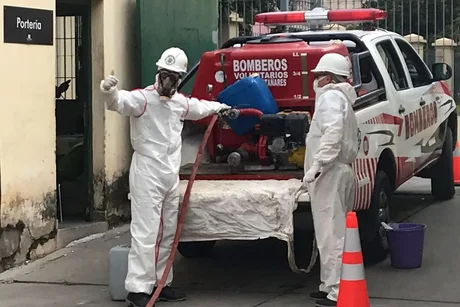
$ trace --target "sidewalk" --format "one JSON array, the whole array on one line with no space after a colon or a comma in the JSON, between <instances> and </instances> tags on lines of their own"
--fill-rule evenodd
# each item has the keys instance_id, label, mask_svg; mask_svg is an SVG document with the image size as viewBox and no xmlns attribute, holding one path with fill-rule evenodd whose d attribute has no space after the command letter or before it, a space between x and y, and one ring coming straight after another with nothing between
<instances>
[{"instance_id":1,"label":"sidewalk","mask_svg":"<svg viewBox=\"0 0 460 307\"><path fill-rule=\"evenodd\" d=\"M158 306L173 307L278 307L282 306L297 307L312 307L315 303L308 299L308 293L317 289L318 281L318 270L308 275L292 273L287 265L285 243L275 240L261 240L250 242L225 242L217 244L213 257L209 259L185 259L178 255L175 267L175 285L186 289L189 298L186 302L174 303L159 303ZM107 290L108 272L108 252L113 246L129 243L130 237L128 225L91 237L95 240L68 247L33 263L0 274L0 307L46 307L50 306L63 307L85 306L112 307L125 306L125 302L112 302ZM435 203L413 216L410 220L428 225L426 236L424 262L423 267L415 270L397 270L391 268L388 261L373 267L366 268L367 281L373 307L451 307L460 305L460 294L457 290L460 278L456 273L458 266L458 255L460 251L460 238L457 234L460 230L460 197L457 196L454 200L442 203ZM422 195L418 201L412 195L403 197L402 202L410 199L421 202Z\"/></svg>"},{"instance_id":2,"label":"sidewalk","mask_svg":"<svg viewBox=\"0 0 460 307\"><path fill-rule=\"evenodd\" d=\"M44 258L24 266L7 271L0 275L0 280L4 283L16 282L12 284L0 285L1 307L18 306L34 306L38 307L53 306L98 306L102 307L115 306L124 306L124 303L118 304L111 302L107 291L108 271L108 252L110 248L119 244L126 244L130 241L129 226L125 226L108 231L103 234L94 235L81 240L82 243L60 250ZM87 242L83 242L89 239L94 239Z\"/></svg>"},{"instance_id":3,"label":"sidewalk","mask_svg":"<svg viewBox=\"0 0 460 307\"><path fill-rule=\"evenodd\" d=\"M107 285L108 275L108 251L114 246L121 244L128 244L130 239L129 226L126 225L122 227L112 229L105 233L96 234L74 242L70 244L66 247L44 258L23 266L8 270L0 275L0 281L7 281L11 280L24 282L45 283L80 284L89 285L98 285L103 286Z\"/></svg>"}]
</instances>

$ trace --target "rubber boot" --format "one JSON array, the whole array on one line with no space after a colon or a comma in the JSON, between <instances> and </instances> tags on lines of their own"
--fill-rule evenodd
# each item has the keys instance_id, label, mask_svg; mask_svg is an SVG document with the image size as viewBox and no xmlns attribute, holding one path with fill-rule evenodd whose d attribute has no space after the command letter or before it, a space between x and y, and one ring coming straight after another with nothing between
<instances>
[{"instance_id":1,"label":"rubber boot","mask_svg":"<svg viewBox=\"0 0 460 307\"><path fill-rule=\"evenodd\" d=\"M145 307L148 303L151 297L150 295L143 293L129 293L126 299L126 300L130 307ZM152 305L155 306L155 305L156 304Z\"/></svg>"}]
</instances>

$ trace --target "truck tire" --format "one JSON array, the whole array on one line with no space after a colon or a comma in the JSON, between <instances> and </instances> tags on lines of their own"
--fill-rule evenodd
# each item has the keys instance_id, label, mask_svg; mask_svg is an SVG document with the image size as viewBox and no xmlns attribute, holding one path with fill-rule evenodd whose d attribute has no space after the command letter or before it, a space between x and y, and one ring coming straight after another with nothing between
<instances>
[{"instance_id":1,"label":"truck tire","mask_svg":"<svg viewBox=\"0 0 460 307\"><path fill-rule=\"evenodd\" d=\"M381 225L381 222L389 223L391 219L390 208L390 202L392 197L393 191L388 177L384 171L378 170L376 174L373 194L372 195L370 209L363 211L358 211L357 214L359 221L359 226L364 262L367 264L374 264L385 260L388 254L388 245L386 232Z\"/></svg>"},{"instance_id":2,"label":"truck tire","mask_svg":"<svg viewBox=\"0 0 460 307\"><path fill-rule=\"evenodd\" d=\"M447 127L445 139L444 141L441 155L438 160L433 167L433 171L431 179L431 193L434 198L441 201L448 200L453 198L455 194L455 189L453 169L453 138L451 129Z\"/></svg>"},{"instance_id":3,"label":"truck tire","mask_svg":"<svg viewBox=\"0 0 460 307\"><path fill-rule=\"evenodd\" d=\"M199 241L195 242L180 242L178 245L178 250L181 255L186 258L200 258L209 257L212 253L212 251L216 242L217 241Z\"/></svg>"}]
</instances>

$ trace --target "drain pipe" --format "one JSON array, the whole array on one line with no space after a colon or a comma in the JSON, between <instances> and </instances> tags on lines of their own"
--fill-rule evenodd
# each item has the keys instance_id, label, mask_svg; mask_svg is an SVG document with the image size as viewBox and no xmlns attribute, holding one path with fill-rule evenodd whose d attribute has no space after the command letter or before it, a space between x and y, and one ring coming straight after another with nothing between
<instances>
[{"instance_id":1,"label":"drain pipe","mask_svg":"<svg viewBox=\"0 0 460 307\"><path fill-rule=\"evenodd\" d=\"M283 11L289 11L289 8L290 0L280 0L280 10Z\"/></svg>"},{"instance_id":2,"label":"drain pipe","mask_svg":"<svg viewBox=\"0 0 460 307\"><path fill-rule=\"evenodd\" d=\"M290 1L291 0L280 0L280 11L289 11ZM287 27L286 25L282 25L280 31L280 33L287 32Z\"/></svg>"}]
</instances>

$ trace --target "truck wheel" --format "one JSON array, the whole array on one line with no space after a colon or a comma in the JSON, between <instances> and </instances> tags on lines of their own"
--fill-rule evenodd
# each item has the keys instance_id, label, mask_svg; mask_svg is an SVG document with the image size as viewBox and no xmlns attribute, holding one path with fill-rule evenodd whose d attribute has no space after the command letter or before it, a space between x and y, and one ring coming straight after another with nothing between
<instances>
[{"instance_id":1,"label":"truck wheel","mask_svg":"<svg viewBox=\"0 0 460 307\"><path fill-rule=\"evenodd\" d=\"M382 261L386 259L388 252L388 243L385 229L381 226L381 222L390 223L390 203L392 195L392 190L389 179L384 171L378 169L375 179L374 190L372 195L370 208L367 210L357 212L362 248L363 256L365 264L374 264Z\"/></svg>"},{"instance_id":2,"label":"truck wheel","mask_svg":"<svg viewBox=\"0 0 460 307\"><path fill-rule=\"evenodd\" d=\"M441 156L434 166L433 170L433 174L431 178L431 192L433 197L438 200L448 200L453 198L455 194L455 189L453 169L453 138L451 129L447 127L446 136L443 145Z\"/></svg>"},{"instance_id":3,"label":"truck wheel","mask_svg":"<svg viewBox=\"0 0 460 307\"><path fill-rule=\"evenodd\" d=\"M211 254L216 241L199 241L195 242L180 242L178 246L178 250L181 255L186 258L196 258L209 257Z\"/></svg>"}]
</instances>

